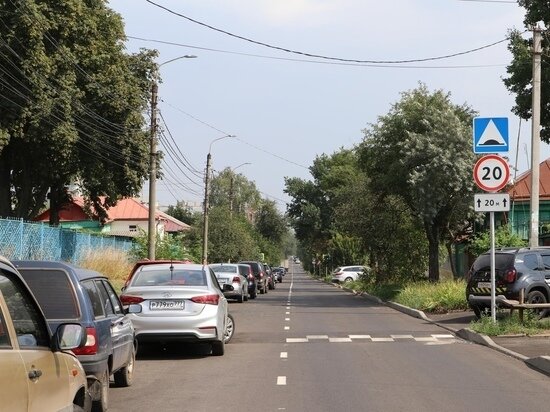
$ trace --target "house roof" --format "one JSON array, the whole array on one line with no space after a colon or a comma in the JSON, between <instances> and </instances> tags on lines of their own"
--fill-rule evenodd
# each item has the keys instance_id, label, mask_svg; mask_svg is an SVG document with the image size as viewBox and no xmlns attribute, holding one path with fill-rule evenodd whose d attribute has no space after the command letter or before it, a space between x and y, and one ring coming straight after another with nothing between
<instances>
[{"instance_id":1,"label":"house roof","mask_svg":"<svg viewBox=\"0 0 550 412\"><path fill-rule=\"evenodd\" d=\"M531 194L531 170L528 170L516 178L514 183L507 191L511 198L516 201L520 200L530 200ZM550 200L550 157L541 163L539 167L539 200Z\"/></svg>"},{"instance_id":2,"label":"house roof","mask_svg":"<svg viewBox=\"0 0 550 412\"><path fill-rule=\"evenodd\" d=\"M149 217L149 208L137 199L133 198L123 198L117 202L115 206L110 207L107 211L107 218L105 223L109 223L115 221L147 221ZM85 200L81 197L74 197L73 202L63 207L60 213L60 221L64 222L88 220L92 219L84 212L85 204ZM165 231L170 232L185 231L190 229L190 226L163 212L157 210L155 213L155 219L165 221ZM37 216L36 221L49 221L50 209Z\"/></svg>"}]
</instances>

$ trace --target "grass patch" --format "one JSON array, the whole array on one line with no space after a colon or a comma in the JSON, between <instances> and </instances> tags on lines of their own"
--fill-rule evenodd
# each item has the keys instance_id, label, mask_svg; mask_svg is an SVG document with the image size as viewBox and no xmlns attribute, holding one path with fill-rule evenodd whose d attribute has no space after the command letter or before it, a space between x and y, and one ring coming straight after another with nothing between
<instances>
[{"instance_id":1,"label":"grass patch","mask_svg":"<svg viewBox=\"0 0 550 412\"><path fill-rule=\"evenodd\" d=\"M468 304L465 296L466 282L462 280L453 280L436 283L425 282L409 284L403 287L395 298L395 302L412 308L432 313L446 313L450 311L463 310L468 309Z\"/></svg>"},{"instance_id":2,"label":"grass patch","mask_svg":"<svg viewBox=\"0 0 550 412\"><path fill-rule=\"evenodd\" d=\"M119 292L131 270L133 266L127 254L119 250L113 249L104 249L97 251L90 251L83 256L78 263L81 267L99 272L108 277L115 288L117 292Z\"/></svg>"},{"instance_id":3,"label":"grass patch","mask_svg":"<svg viewBox=\"0 0 550 412\"><path fill-rule=\"evenodd\" d=\"M497 313L497 322L493 323L491 316L482 316L480 320L471 321L470 328L476 332L490 336L509 335L515 334L534 335L550 332L550 319L547 318L539 320L535 316L526 312L524 314L524 323L522 324L519 319L519 315L515 313L511 317L509 313Z\"/></svg>"}]
</instances>

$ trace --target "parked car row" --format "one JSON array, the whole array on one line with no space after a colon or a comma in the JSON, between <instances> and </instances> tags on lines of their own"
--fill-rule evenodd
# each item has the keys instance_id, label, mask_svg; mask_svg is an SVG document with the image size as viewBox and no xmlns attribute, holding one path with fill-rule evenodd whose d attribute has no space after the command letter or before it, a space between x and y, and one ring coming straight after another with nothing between
<instances>
[{"instance_id":1,"label":"parked car row","mask_svg":"<svg viewBox=\"0 0 550 412\"><path fill-rule=\"evenodd\" d=\"M144 343L190 342L210 344L212 356L222 356L235 330L235 323L228 311L227 294L234 296L235 288L229 283L220 283L210 267L182 261L141 261L135 264L119 297L107 277L97 272L80 268L64 262L42 261L10 261L0 256L0 385L3 389L2 410L19 411L67 410L104 411L108 410L109 388L111 376L117 386L131 386L134 375L138 345ZM243 269L251 270L250 266L243 264Z\"/></svg>"},{"instance_id":2,"label":"parked car row","mask_svg":"<svg viewBox=\"0 0 550 412\"><path fill-rule=\"evenodd\" d=\"M220 284L224 285L229 284L233 285L233 290L224 293L227 299L234 299L241 303L251 299L255 299L258 294L263 294L268 293L268 290L274 290L277 282L282 282L282 274L280 274L280 268L272 268L267 264L257 261L243 261L236 263L216 263L208 265L214 272Z\"/></svg>"}]
</instances>

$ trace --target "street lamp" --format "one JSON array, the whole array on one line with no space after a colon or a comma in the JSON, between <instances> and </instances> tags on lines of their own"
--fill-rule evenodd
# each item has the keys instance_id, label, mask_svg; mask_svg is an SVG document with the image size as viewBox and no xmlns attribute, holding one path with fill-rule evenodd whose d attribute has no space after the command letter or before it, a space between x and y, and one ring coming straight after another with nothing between
<instances>
[{"instance_id":1,"label":"street lamp","mask_svg":"<svg viewBox=\"0 0 550 412\"><path fill-rule=\"evenodd\" d=\"M185 58L195 58L198 56L190 55L184 55L169 60L162 63L157 66L155 75L153 77L153 82L151 92L151 116L150 139L150 153L149 176L149 196L148 231L148 260L155 260L156 235L157 233L155 221L156 201L156 186L157 164L157 149L156 151L157 141L156 135L157 133L157 102L158 86L157 77L159 68L168 63Z\"/></svg>"},{"instance_id":2,"label":"street lamp","mask_svg":"<svg viewBox=\"0 0 550 412\"><path fill-rule=\"evenodd\" d=\"M211 152L212 144L222 139L227 138L236 137L233 135L226 135L215 139L210 143L207 158L205 178L205 191L203 209L203 234L202 257L202 264L205 265L207 264L208 254L208 220L209 198L209 181L211 162Z\"/></svg>"},{"instance_id":3,"label":"street lamp","mask_svg":"<svg viewBox=\"0 0 550 412\"><path fill-rule=\"evenodd\" d=\"M230 170L230 188L229 192L230 206L230 216L232 216L233 210L233 200L234 195L233 191L234 179L234 171L240 167L246 165L251 165L251 163L249 162L245 162L235 167Z\"/></svg>"}]
</instances>

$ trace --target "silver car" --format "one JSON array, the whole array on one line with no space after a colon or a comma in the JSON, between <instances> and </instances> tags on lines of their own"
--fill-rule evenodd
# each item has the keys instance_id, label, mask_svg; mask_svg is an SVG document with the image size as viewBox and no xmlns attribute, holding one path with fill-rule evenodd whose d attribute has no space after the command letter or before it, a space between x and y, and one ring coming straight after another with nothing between
<instances>
[{"instance_id":1,"label":"silver car","mask_svg":"<svg viewBox=\"0 0 550 412\"><path fill-rule=\"evenodd\" d=\"M210 268L214 271L220 285L229 284L233 286L233 290L231 291L223 292L227 299L235 299L240 303L249 299L248 279L240 273L239 264L219 263L214 264L209 264Z\"/></svg>"},{"instance_id":2,"label":"silver car","mask_svg":"<svg viewBox=\"0 0 550 412\"><path fill-rule=\"evenodd\" d=\"M171 341L194 342L210 342L212 347L212 355L219 356L224 355L225 336L228 323L228 304L223 291L230 291L234 288L228 284L221 287L211 269L207 265L148 261L135 266L120 298L124 305L139 304L143 307L141 312L128 315L133 322L137 342L164 342Z\"/></svg>"}]
</instances>

